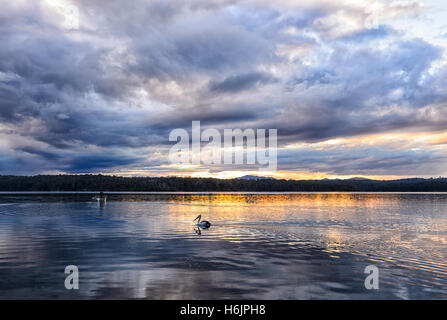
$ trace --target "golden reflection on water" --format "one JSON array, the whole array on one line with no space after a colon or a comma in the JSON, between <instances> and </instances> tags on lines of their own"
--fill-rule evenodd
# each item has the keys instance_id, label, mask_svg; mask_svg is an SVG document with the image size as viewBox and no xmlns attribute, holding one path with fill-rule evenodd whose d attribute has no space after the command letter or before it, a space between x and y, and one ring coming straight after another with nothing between
<instances>
[{"instance_id":1,"label":"golden reflection on water","mask_svg":"<svg viewBox=\"0 0 447 320\"><path fill-rule=\"evenodd\" d=\"M447 258L447 252L444 247L447 242L447 218L445 214L447 207L447 196L442 194L385 194L347 193L253 194L218 193L214 194L178 194L168 198L170 219L188 222L198 214L213 224L209 235L234 242L247 241L269 233L272 238L285 237L292 241L302 241L317 244L334 259L338 259L340 253L347 252L369 257L373 261L383 263L400 264L409 268L430 271L437 270L441 274L446 274L447 266L445 262Z\"/></svg>"},{"instance_id":2,"label":"golden reflection on water","mask_svg":"<svg viewBox=\"0 0 447 320\"><path fill-rule=\"evenodd\" d=\"M315 205L348 206L358 204L369 207L380 205L383 199L374 194L344 193L251 193L211 193L209 194L176 194L171 196L170 202L181 203L210 204L216 205L239 204L250 204L277 205L281 204L294 205L306 205L310 204ZM397 199L400 194L390 194L388 195L382 195L390 199Z\"/></svg>"},{"instance_id":3,"label":"golden reflection on water","mask_svg":"<svg viewBox=\"0 0 447 320\"><path fill-rule=\"evenodd\" d=\"M170 211L175 216L183 216L188 219L195 214L201 214L205 216L212 216L214 220L227 222L266 221L286 222L292 220L310 219L317 222L330 220L339 224L347 221L362 224L375 219L374 215L387 215L391 223L398 218L393 219L393 213L404 214L407 212L402 212L402 206L408 205L408 199L403 199L401 194L363 194L341 193L289 194L274 193L270 194L252 194L218 193L216 194L180 194L170 195L164 200L171 204ZM188 209L181 205L190 206ZM428 202L424 205L432 205Z\"/></svg>"}]
</instances>

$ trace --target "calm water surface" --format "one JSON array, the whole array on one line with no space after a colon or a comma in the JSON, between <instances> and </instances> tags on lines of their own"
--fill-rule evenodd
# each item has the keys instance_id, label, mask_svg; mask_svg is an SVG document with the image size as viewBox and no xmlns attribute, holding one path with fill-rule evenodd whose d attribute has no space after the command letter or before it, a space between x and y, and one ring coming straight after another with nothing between
<instances>
[{"instance_id":1,"label":"calm water surface","mask_svg":"<svg viewBox=\"0 0 447 320\"><path fill-rule=\"evenodd\" d=\"M219 194L159 194L155 195L111 194L105 206L91 201L91 194L36 195L0 194L0 299L83 299L108 298L185 299L447 299L447 194ZM380 269L380 290L366 290L364 286L364 268L372 263ZM66 290L64 286L66 265L78 265L80 272L80 290ZM199 234L191 221L199 214L213 225Z\"/></svg>"}]
</instances>

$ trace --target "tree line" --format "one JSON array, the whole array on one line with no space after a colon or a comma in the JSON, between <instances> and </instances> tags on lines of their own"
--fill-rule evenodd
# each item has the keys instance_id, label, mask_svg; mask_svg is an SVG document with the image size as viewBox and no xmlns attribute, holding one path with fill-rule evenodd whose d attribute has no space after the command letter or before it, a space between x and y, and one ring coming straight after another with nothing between
<instances>
[{"instance_id":1,"label":"tree line","mask_svg":"<svg viewBox=\"0 0 447 320\"><path fill-rule=\"evenodd\" d=\"M128 177L85 174L87 175L47 175L25 176L0 176L0 191L140 191L155 192L159 191L170 192L184 191L189 192L205 192L222 191L245 192L319 192L343 191L352 192L360 191L371 192L426 192L447 191L447 179L442 178L436 179L410 179L386 181L378 180L305 180L270 179L254 180L232 179L198 178L172 177Z\"/></svg>"}]
</instances>

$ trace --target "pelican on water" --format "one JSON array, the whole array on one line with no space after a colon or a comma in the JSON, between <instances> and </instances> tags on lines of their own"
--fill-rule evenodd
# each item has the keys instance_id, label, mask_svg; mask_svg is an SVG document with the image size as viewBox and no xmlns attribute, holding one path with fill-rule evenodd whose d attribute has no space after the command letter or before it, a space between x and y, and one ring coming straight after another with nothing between
<instances>
[{"instance_id":1,"label":"pelican on water","mask_svg":"<svg viewBox=\"0 0 447 320\"><path fill-rule=\"evenodd\" d=\"M100 194L96 196L93 197L93 200L95 200L101 203L105 203L107 199L107 196L102 192L100 192Z\"/></svg>"},{"instance_id":2,"label":"pelican on water","mask_svg":"<svg viewBox=\"0 0 447 320\"><path fill-rule=\"evenodd\" d=\"M197 225L199 227L203 229L208 229L211 225L212 224L208 221L201 221L201 216L200 214L192 221L198 220Z\"/></svg>"}]
</instances>

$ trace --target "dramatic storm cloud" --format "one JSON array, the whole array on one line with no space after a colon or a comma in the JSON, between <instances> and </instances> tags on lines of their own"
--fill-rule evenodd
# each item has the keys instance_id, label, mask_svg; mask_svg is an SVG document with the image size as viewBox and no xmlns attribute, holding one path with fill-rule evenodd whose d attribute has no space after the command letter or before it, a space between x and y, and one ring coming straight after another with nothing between
<instances>
[{"instance_id":1,"label":"dramatic storm cloud","mask_svg":"<svg viewBox=\"0 0 447 320\"><path fill-rule=\"evenodd\" d=\"M191 121L200 120L203 128L278 128L278 177L324 177L360 175L378 177L446 175L447 137L447 64L445 49L447 45L447 7L443 1L387 1L383 0L349 1L308 0L302 1L199 0L183 1L91 1L77 0L1 1L0 15L0 174L76 173L93 172L145 175L166 175L170 174L232 176L257 169L249 166L175 166L168 161L170 131L176 128L191 129Z\"/></svg>"}]
</instances>

